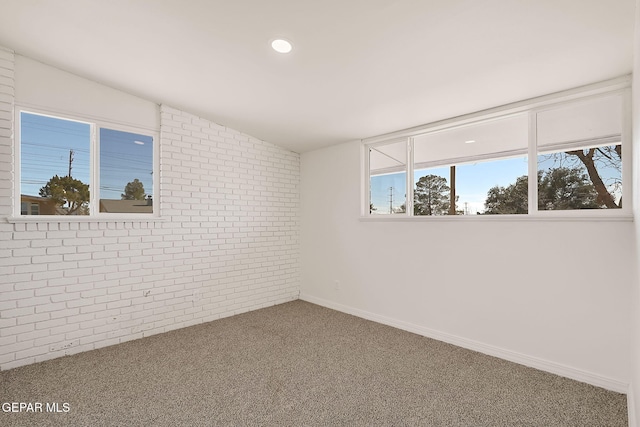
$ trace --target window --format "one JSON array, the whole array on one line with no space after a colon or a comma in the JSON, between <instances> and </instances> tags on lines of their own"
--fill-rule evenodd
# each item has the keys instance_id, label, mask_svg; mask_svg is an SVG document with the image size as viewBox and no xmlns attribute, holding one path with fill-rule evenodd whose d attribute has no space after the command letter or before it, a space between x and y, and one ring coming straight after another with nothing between
<instances>
[{"instance_id":1,"label":"window","mask_svg":"<svg viewBox=\"0 0 640 427\"><path fill-rule=\"evenodd\" d=\"M511 109L504 107L497 112L491 111L485 116L475 115L428 126L423 132L412 130L405 137L364 143L368 178L365 215L435 216L463 215L545 215L552 211L581 211L587 213L597 210L616 210L622 213L625 188L623 149L626 121L625 99L628 95L628 83L622 83L613 90L599 89L581 96L574 91L568 99L549 97L541 101Z\"/></svg>"},{"instance_id":2,"label":"window","mask_svg":"<svg viewBox=\"0 0 640 427\"><path fill-rule=\"evenodd\" d=\"M622 97L618 95L597 97L542 111L537 114L538 153L537 157L538 191L538 210L612 209L620 209L622 205Z\"/></svg>"},{"instance_id":3,"label":"window","mask_svg":"<svg viewBox=\"0 0 640 427\"><path fill-rule=\"evenodd\" d=\"M40 208L39 204L31 202L27 202L23 201L22 203L21 201L21 214L24 215L39 215L40 213Z\"/></svg>"},{"instance_id":4,"label":"window","mask_svg":"<svg viewBox=\"0 0 640 427\"><path fill-rule=\"evenodd\" d=\"M369 147L368 151L370 200L369 205L369 212L373 215L386 215L401 214L406 212L407 164L407 143L406 139L399 140Z\"/></svg>"},{"instance_id":5,"label":"window","mask_svg":"<svg viewBox=\"0 0 640 427\"><path fill-rule=\"evenodd\" d=\"M151 134L136 133L100 126L96 123L29 112L19 111L19 187L21 215L64 215L77 216L119 214L153 214L154 168L154 138Z\"/></svg>"},{"instance_id":6,"label":"window","mask_svg":"<svg viewBox=\"0 0 640 427\"><path fill-rule=\"evenodd\" d=\"M478 122L413 137L414 151L414 166L413 215L526 214L528 197L526 182L518 187L518 195L523 199L516 202L507 201L510 186L515 185L520 177L526 177L528 172L527 155L528 116L524 113L506 117Z\"/></svg>"}]
</instances>

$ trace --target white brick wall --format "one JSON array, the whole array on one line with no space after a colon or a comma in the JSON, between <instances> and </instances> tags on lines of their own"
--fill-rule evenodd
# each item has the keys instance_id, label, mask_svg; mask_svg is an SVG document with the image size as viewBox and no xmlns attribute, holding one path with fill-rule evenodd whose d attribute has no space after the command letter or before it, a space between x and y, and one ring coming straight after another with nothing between
<instances>
[{"instance_id":1,"label":"white brick wall","mask_svg":"<svg viewBox=\"0 0 640 427\"><path fill-rule=\"evenodd\" d=\"M160 210L163 222L125 221L6 223L5 218L11 215L13 124L13 53L0 48L0 366L1 370L114 344L296 299L299 293L299 155L165 105L161 111L160 156Z\"/></svg>"}]
</instances>

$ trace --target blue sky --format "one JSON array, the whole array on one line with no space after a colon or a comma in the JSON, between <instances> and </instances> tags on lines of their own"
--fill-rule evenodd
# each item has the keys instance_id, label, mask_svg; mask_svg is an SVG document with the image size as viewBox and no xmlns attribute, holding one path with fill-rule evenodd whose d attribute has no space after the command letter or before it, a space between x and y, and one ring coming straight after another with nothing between
<instances>
[{"instance_id":1,"label":"blue sky","mask_svg":"<svg viewBox=\"0 0 640 427\"><path fill-rule=\"evenodd\" d=\"M69 155L72 150L71 177L90 185L90 142L91 128L89 124L27 113L22 112L21 117L21 194L38 195L40 190L53 175L66 176L69 171ZM108 129L100 128L100 199L120 199L126 185L136 178L143 182L146 195L153 193L153 137Z\"/></svg>"}]
</instances>

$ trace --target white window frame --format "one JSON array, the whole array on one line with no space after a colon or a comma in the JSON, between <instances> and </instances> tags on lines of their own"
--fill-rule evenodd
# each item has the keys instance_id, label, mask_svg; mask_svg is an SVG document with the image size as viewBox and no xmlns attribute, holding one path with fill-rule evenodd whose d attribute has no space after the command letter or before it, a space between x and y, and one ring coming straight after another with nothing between
<instances>
[{"instance_id":1,"label":"white window frame","mask_svg":"<svg viewBox=\"0 0 640 427\"><path fill-rule=\"evenodd\" d=\"M88 117L84 117L71 113L15 104L14 158L14 191L13 216L9 218L9 222L89 222L98 220L117 220L146 221L160 219L160 143L159 134L157 130ZM90 126L90 188L89 215L21 215L21 208L21 117L22 113L32 114L87 124ZM100 139L99 132L101 128L145 135L153 138L153 201L153 213L119 213L99 212L100 158Z\"/></svg>"},{"instance_id":2,"label":"white window frame","mask_svg":"<svg viewBox=\"0 0 640 427\"><path fill-rule=\"evenodd\" d=\"M388 134L361 140L362 192L361 219L390 220L478 220L563 219L587 219L629 220L633 218L631 208L633 202L631 136L631 76L624 76L619 78L499 107ZM528 159L528 214L413 216L413 177L414 173L413 152L414 137L503 118L527 112L529 118L528 141L528 149L466 157L462 157L433 162L433 167L445 164L460 164L472 161L485 161L498 160L514 154L526 155ZM538 166L537 131L537 117L539 113L577 102L620 94L622 101L622 124L620 138L622 149L622 199L624 203L620 209L538 210L537 177ZM370 181L369 148L398 142L403 139L407 141L407 193L406 210L405 214L387 215L371 215L369 211L370 202ZM574 141L586 144L607 139L600 138L592 140ZM570 146L572 142L568 142L560 145ZM430 164L424 162L421 167Z\"/></svg>"},{"instance_id":3,"label":"white window frame","mask_svg":"<svg viewBox=\"0 0 640 427\"><path fill-rule=\"evenodd\" d=\"M363 158L364 169L367 175L363 181L365 202L363 205L363 210L362 214L371 215L369 214L371 200L370 195L370 182L368 174L370 168L369 149L390 144L394 144L404 142L407 144L406 151L406 161L412 160L413 158L411 138L405 137L388 139L374 143L364 145L363 147L366 152ZM413 184L409 175L409 162L406 165L406 202L405 200L406 212L410 209L413 210ZM388 215L402 217L402 214L397 214L393 215Z\"/></svg>"}]
</instances>

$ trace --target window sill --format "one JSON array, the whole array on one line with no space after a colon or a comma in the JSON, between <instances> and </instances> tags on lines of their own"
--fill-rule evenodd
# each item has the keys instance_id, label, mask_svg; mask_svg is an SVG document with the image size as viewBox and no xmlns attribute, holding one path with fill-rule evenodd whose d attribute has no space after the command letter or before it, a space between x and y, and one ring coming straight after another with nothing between
<instances>
[{"instance_id":1,"label":"window sill","mask_svg":"<svg viewBox=\"0 0 640 427\"><path fill-rule=\"evenodd\" d=\"M31 215L15 217L7 217L6 220L9 223L99 223L138 222L162 222L167 219L158 216L140 215L133 214L131 215L126 215L108 216L78 216L74 215L70 216L62 215L57 215L53 216L49 215Z\"/></svg>"},{"instance_id":2,"label":"window sill","mask_svg":"<svg viewBox=\"0 0 640 427\"><path fill-rule=\"evenodd\" d=\"M526 222L530 221L537 222L543 221L558 222L581 222L585 221L602 222L634 222L634 216L629 213L611 214L613 213L601 213L598 210L598 214L589 213L561 212L532 214L504 215L459 215L451 216L447 215L437 216L416 216L394 215L380 215L362 216L358 219L363 222L448 222L452 221L487 222Z\"/></svg>"}]
</instances>

